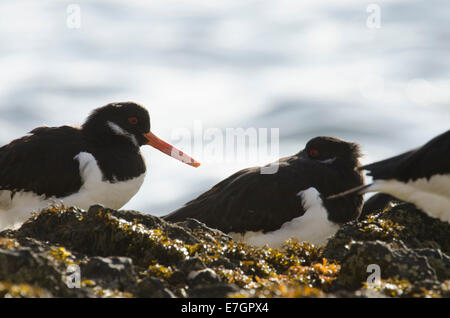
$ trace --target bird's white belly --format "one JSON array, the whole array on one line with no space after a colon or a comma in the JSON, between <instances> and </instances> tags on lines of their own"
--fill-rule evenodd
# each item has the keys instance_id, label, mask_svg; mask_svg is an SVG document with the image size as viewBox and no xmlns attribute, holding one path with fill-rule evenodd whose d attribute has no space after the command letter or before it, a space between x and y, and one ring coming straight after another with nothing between
<instances>
[{"instance_id":1,"label":"bird's white belly","mask_svg":"<svg viewBox=\"0 0 450 318\"><path fill-rule=\"evenodd\" d=\"M67 206L76 206L83 209L87 209L94 204L100 204L106 207L114 209L119 209L129 201L137 192L144 181L145 173L135 178L125 181L113 183L103 181L95 182L90 182L89 184L83 185L79 192L63 198L57 199Z\"/></svg>"},{"instance_id":2,"label":"bird's white belly","mask_svg":"<svg viewBox=\"0 0 450 318\"><path fill-rule=\"evenodd\" d=\"M94 204L101 204L108 208L118 209L127 203L137 192L143 183L145 176L145 172L139 176L125 181L115 182L104 181L102 177L102 173L95 159L91 153L82 152L73 158L79 161L80 174L83 182L83 184L79 191L76 193L60 199L64 204L69 206L72 205L85 209Z\"/></svg>"},{"instance_id":3,"label":"bird's white belly","mask_svg":"<svg viewBox=\"0 0 450 318\"><path fill-rule=\"evenodd\" d=\"M442 175L435 175L429 179L425 178L418 179L407 183L400 182L394 179L386 180L376 180L373 185L368 189L371 191L376 191L388 193L401 200L412 203L432 217L440 218L443 221L450 222L450 174L444 174Z\"/></svg>"},{"instance_id":4,"label":"bird's white belly","mask_svg":"<svg viewBox=\"0 0 450 318\"><path fill-rule=\"evenodd\" d=\"M328 220L328 213L323 205L318 191L312 187L297 194L302 197L302 203L303 207L307 212L303 215L283 224L280 229L270 232L265 233L261 232L248 231L243 235L239 233L228 233L235 240L244 241L251 245L260 246L268 245L269 247L280 248L287 239L294 238L300 241L307 241L314 244L324 244L330 236L334 235L340 226Z\"/></svg>"},{"instance_id":5,"label":"bird's white belly","mask_svg":"<svg viewBox=\"0 0 450 318\"><path fill-rule=\"evenodd\" d=\"M145 177L145 173L135 178L124 181L116 182L111 182L102 180L102 174L94 157L90 153L82 152L73 159L79 160L79 167L82 180L82 187L75 193L65 197L57 198L54 197L45 199L43 195L40 196L33 193L24 191L16 192L11 200L11 191L6 190L0 191L0 230L7 228L15 228L29 218L32 212L37 212L47 207L52 204L62 203L66 206L76 206L82 209L87 209L94 204L100 204L113 209L119 209L129 201L137 192L141 186Z\"/></svg>"},{"instance_id":6,"label":"bird's white belly","mask_svg":"<svg viewBox=\"0 0 450 318\"><path fill-rule=\"evenodd\" d=\"M49 200L45 200L45 196L39 196L31 192L20 191L15 193L11 200L11 191L7 190L2 190L0 193L0 231L1 231L7 228L11 228L15 229L31 216L32 212L36 212L50 204Z\"/></svg>"}]
</instances>

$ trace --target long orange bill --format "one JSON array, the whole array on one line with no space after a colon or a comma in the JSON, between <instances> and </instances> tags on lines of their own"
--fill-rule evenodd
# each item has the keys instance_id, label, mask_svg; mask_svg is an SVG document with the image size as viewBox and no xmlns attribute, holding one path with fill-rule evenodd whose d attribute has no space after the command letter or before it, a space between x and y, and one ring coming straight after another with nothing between
<instances>
[{"instance_id":1,"label":"long orange bill","mask_svg":"<svg viewBox=\"0 0 450 318\"><path fill-rule=\"evenodd\" d=\"M149 145L172 157L177 159L191 166L197 167L201 164L191 157L187 155L178 149L164 141L155 135L151 131L143 135L148 141L148 145Z\"/></svg>"}]
</instances>

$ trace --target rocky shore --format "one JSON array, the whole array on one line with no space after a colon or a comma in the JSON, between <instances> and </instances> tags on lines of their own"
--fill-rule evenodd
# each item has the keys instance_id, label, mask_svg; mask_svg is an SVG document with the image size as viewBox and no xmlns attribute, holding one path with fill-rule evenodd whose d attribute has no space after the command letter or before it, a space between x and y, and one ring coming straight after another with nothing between
<instances>
[{"instance_id":1,"label":"rocky shore","mask_svg":"<svg viewBox=\"0 0 450 318\"><path fill-rule=\"evenodd\" d=\"M0 297L301 297L450 297L450 224L429 217L409 204L399 204L394 206L365 212L359 220L345 225L322 247L290 240L280 249L258 248L234 241L223 233L192 219L176 224L166 222L157 217L133 211L117 211L93 205L88 211L63 207L52 207L33 217L16 231L8 230L0 233Z\"/></svg>"}]
</instances>

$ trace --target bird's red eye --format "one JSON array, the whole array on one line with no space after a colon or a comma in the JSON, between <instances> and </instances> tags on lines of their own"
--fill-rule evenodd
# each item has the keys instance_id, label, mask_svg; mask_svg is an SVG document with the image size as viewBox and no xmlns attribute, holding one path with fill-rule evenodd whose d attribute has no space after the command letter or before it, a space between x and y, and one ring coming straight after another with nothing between
<instances>
[{"instance_id":1,"label":"bird's red eye","mask_svg":"<svg viewBox=\"0 0 450 318\"><path fill-rule=\"evenodd\" d=\"M132 125L136 125L138 123L138 119L135 117L131 117L129 118L128 119L129 123L134 124Z\"/></svg>"},{"instance_id":2,"label":"bird's red eye","mask_svg":"<svg viewBox=\"0 0 450 318\"><path fill-rule=\"evenodd\" d=\"M310 157L312 157L313 158L318 156L319 155L319 151L317 149L311 148L313 149L310 149L308 153Z\"/></svg>"}]
</instances>

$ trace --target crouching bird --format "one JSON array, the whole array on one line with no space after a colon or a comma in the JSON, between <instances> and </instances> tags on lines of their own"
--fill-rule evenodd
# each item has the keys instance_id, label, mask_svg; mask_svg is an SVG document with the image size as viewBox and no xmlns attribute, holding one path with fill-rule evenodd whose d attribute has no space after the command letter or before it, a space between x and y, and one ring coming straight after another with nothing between
<instances>
[{"instance_id":1,"label":"crouching bird","mask_svg":"<svg viewBox=\"0 0 450 318\"><path fill-rule=\"evenodd\" d=\"M167 221L176 222L191 218L196 219L211 227L227 233L237 240L242 240L254 245L261 246L266 244L273 247L280 247L285 240L294 237L301 241L308 241L318 244L324 243L328 237L334 234L341 224L358 218L363 204L363 197L357 193L335 200L323 199L330 195L351 187L362 185L364 181L363 174L356 169L359 165L360 150L357 144L330 137L316 137L308 142L304 150L292 156L281 158L277 162L264 167L254 167L241 170L222 181L206 192L177 210L163 217ZM265 173L273 171L270 166L277 168L275 173Z\"/></svg>"},{"instance_id":2,"label":"crouching bird","mask_svg":"<svg viewBox=\"0 0 450 318\"><path fill-rule=\"evenodd\" d=\"M200 166L198 162L157 137L150 130L150 118L147 110L142 106L132 102L122 102L112 103L94 110L81 127L64 126L58 127L40 127L33 130L27 135L15 140L0 148L0 229L17 226L28 218L31 212L44 208L53 202L61 202L69 206L77 206L86 210L92 204L99 204L116 209L120 208L134 196L142 185L146 171L146 166L139 147L147 144L194 167Z\"/></svg>"},{"instance_id":3,"label":"crouching bird","mask_svg":"<svg viewBox=\"0 0 450 318\"><path fill-rule=\"evenodd\" d=\"M329 197L329 199L337 198L340 199L348 195L353 196L355 193L378 192L389 194L400 200L412 203L432 217L438 218L443 221L450 222L450 129L448 131L434 138L421 147L393 157L361 167L362 170L367 170L369 175L373 177L373 183L351 189L347 191Z\"/></svg>"}]
</instances>

